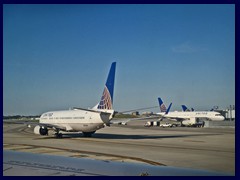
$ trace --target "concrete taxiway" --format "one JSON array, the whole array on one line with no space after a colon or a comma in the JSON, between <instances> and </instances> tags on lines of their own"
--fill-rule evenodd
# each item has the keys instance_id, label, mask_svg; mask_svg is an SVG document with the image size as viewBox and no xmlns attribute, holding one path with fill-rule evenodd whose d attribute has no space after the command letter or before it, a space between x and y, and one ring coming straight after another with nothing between
<instances>
[{"instance_id":1,"label":"concrete taxiway","mask_svg":"<svg viewBox=\"0 0 240 180\"><path fill-rule=\"evenodd\" d=\"M51 136L40 136L33 134L33 129L21 124L15 124L3 123L3 148L6 150L12 150L26 152L31 152L41 154L50 154L80 158L86 158L116 161L121 161L143 163L159 166L169 166L189 168L214 171L235 174L235 128L191 128L179 127L171 128L149 127L143 127L144 121L133 121L126 126L120 125L115 125L111 127L106 127L97 131L91 138L84 138L82 134L70 133L66 133L61 140Z\"/></svg>"}]
</instances>

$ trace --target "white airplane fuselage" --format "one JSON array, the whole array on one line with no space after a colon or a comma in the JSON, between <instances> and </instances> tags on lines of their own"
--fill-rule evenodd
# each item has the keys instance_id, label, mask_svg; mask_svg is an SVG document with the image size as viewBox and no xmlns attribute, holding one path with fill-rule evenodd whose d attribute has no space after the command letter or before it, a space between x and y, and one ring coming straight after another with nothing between
<instances>
[{"instance_id":1,"label":"white airplane fuselage","mask_svg":"<svg viewBox=\"0 0 240 180\"><path fill-rule=\"evenodd\" d=\"M104 127L104 124L108 124L111 119L111 115L104 115L100 113L87 111L77 109L75 110L54 111L53 111L42 114L39 122L45 124L52 124L58 126L67 128L66 129L66 131L75 131L90 132L95 131L99 129Z\"/></svg>"},{"instance_id":2,"label":"white airplane fuselage","mask_svg":"<svg viewBox=\"0 0 240 180\"><path fill-rule=\"evenodd\" d=\"M158 113L156 114L163 115L165 116L163 117L170 118L188 119L193 118L208 118L209 120L216 121L221 121L225 119L220 113L212 111L201 111L185 112L180 112L176 111L174 112L168 112L168 114L164 115L166 113Z\"/></svg>"}]
</instances>

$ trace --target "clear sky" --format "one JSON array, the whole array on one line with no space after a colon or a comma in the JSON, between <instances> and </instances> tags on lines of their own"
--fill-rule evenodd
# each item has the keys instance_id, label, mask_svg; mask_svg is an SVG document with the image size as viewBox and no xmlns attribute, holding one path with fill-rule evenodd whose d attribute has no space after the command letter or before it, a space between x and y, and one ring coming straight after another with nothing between
<instances>
[{"instance_id":1,"label":"clear sky","mask_svg":"<svg viewBox=\"0 0 240 180\"><path fill-rule=\"evenodd\" d=\"M3 10L3 115L35 115L52 110L63 110L72 107L80 107L85 108L92 107L99 102L110 66L113 61L117 62L115 81L114 104L114 110L121 111L158 105L157 97L161 96L166 105L173 101L172 110L181 110L181 103L199 110L207 110L216 105L224 109L235 102L235 5L160 5L70 5L10 5L4 4ZM151 109L156 113L160 109Z\"/></svg>"}]
</instances>

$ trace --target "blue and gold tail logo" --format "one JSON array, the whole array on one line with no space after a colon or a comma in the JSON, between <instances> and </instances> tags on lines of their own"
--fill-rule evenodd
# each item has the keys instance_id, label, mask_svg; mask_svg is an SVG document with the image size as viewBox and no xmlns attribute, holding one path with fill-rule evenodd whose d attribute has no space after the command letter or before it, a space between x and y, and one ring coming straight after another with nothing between
<instances>
[{"instance_id":1,"label":"blue and gold tail logo","mask_svg":"<svg viewBox=\"0 0 240 180\"><path fill-rule=\"evenodd\" d=\"M166 112L167 108L166 110L166 107L163 102L161 98L159 97L158 99L161 113L162 112Z\"/></svg>"},{"instance_id":2,"label":"blue and gold tail logo","mask_svg":"<svg viewBox=\"0 0 240 180\"><path fill-rule=\"evenodd\" d=\"M101 96L101 100L98 106L98 109L112 109L112 100L109 92L107 87L105 86L102 97Z\"/></svg>"},{"instance_id":3,"label":"blue and gold tail logo","mask_svg":"<svg viewBox=\"0 0 240 180\"><path fill-rule=\"evenodd\" d=\"M166 112L166 106L163 104L161 104L160 107L161 112Z\"/></svg>"}]
</instances>

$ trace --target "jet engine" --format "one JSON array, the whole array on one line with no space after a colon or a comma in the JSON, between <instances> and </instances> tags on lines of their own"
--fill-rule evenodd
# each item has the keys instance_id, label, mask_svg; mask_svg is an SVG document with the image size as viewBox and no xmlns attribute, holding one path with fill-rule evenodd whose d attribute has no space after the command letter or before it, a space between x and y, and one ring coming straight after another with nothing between
<instances>
[{"instance_id":1,"label":"jet engine","mask_svg":"<svg viewBox=\"0 0 240 180\"><path fill-rule=\"evenodd\" d=\"M34 131L34 133L40 135L38 134L43 135L48 135L48 131L47 127L41 126L42 127L38 126L35 126Z\"/></svg>"}]
</instances>

